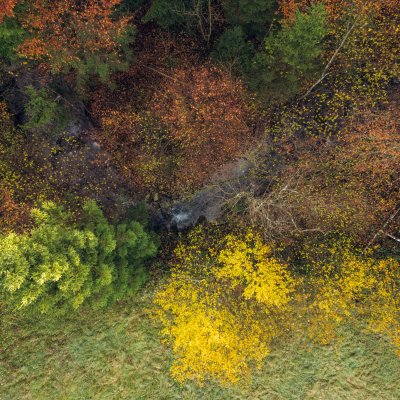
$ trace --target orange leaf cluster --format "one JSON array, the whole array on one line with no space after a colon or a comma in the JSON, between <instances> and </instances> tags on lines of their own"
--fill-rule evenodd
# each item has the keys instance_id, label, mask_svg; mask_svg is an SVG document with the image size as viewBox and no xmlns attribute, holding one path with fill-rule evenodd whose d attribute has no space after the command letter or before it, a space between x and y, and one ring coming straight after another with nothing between
<instances>
[{"instance_id":1,"label":"orange leaf cluster","mask_svg":"<svg viewBox=\"0 0 400 400\"><path fill-rule=\"evenodd\" d=\"M103 95L93 102L92 112L100 120L102 129L94 132L94 136L111 156L114 162L137 189L150 190L170 194L195 188L203 183L218 170L221 165L244 153L251 144L252 138L252 111L246 100L246 92L243 84L215 67L204 65L199 67L187 66L165 71L158 78L156 87L146 91L152 95L145 99L146 106L140 105L140 112L135 106L135 99L132 95L111 101Z\"/></svg>"},{"instance_id":2,"label":"orange leaf cluster","mask_svg":"<svg viewBox=\"0 0 400 400\"><path fill-rule=\"evenodd\" d=\"M173 79L166 80L154 97L152 108L167 129L171 137L180 144L185 157L184 166L178 173L178 180L185 186L197 185L201 183L227 162L246 151L251 142L252 130L250 129L251 111L245 100L245 89L241 82L233 79L215 67L203 66L197 68L179 68L174 71Z\"/></svg>"},{"instance_id":3,"label":"orange leaf cluster","mask_svg":"<svg viewBox=\"0 0 400 400\"><path fill-rule=\"evenodd\" d=\"M366 113L362 116L363 120L356 124L351 131L344 132L339 141L341 150L336 161L351 166L353 180L361 182L366 189L379 199L378 203L374 202L377 212L383 214L393 212L400 199L400 114L398 105L394 101L387 110L377 115Z\"/></svg>"},{"instance_id":4,"label":"orange leaf cluster","mask_svg":"<svg viewBox=\"0 0 400 400\"><path fill-rule=\"evenodd\" d=\"M5 188L0 188L0 233L5 233L13 231L23 232L30 224L30 212L29 207L18 203L14 200L9 190Z\"/></svg>"},{"instance_id":5,"label":"orange leaf cluster","mask_svg":"<svg viewBox=\"0 0 400 400\"><path fill-rule=\"evenodd\" d=\"M67 64L79 60L84 52L89 51L93 53L97 51L112 52L117 46L116 38L122 35L126 29L129 19L125 17L113 20L112 15L117 5L121 3L121 0L111 0L105 1L90 0L83 2L76 0L69 1L65 0L50 1L46 0L33 0L28 10L21 18L21 24L33 35L20 46L19 51L22 56L33 59L45 57L54 64Z\"/></svg>"},{"instance_id":6,"label":"orange leaf cluster","mask_svg":"<svg viewBox=\"0 0 400 400\"><path fill-rule=\"evenodd\" d=\"M2 23L4 19L4 17L8 16L9 17L13 16L13 14L14 8L18 1L19 0L2 0L0 3L0 23Z\"/></svg>"}]
</instances>

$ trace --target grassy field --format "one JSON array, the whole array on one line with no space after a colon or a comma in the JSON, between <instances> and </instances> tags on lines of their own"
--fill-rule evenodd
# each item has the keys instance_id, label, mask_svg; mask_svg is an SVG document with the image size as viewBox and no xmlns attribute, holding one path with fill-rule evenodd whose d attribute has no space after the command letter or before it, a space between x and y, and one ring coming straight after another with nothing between
<instances>
[{"instance_id":1,"label":"grassy field","mask_svg":"<svg viewBox=\"0 0 400 400\"><path fill-rule=\"evenodd\" d=\"M152 289L142 291L136 299L115 306L104 312L96 314L84 312L71 319L56 323L29 320L7 324L3 320L0 360L0 400L98 399L133 400L206 399L293 400L298 399L373 400L400 400L400 360L389 345L382 339L372 335L356 334L348 329L344 334L338 345L306 348L301 344L301 338L296 338L275 350L268 359L264 369L256 373L251 381L236 388L221 388L214 384L208 384L201 387L194 384L178 385L169 376L168 369L172 356L161 344L156 328L146 315L145 309L150 306Z\"/></svg>"}]
</instances>

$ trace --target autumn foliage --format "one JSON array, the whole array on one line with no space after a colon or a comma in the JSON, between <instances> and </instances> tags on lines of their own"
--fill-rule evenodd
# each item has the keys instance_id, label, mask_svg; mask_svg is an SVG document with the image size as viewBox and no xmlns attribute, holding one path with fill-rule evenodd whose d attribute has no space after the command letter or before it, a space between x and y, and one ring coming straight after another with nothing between
<instances>
[{"instance_id":1,"label":"autumn foliage","mask_svg":"<svg viewBox=\"0 0 400 400\"><path fill-rule=\"evenodd\" d=\"M19 173L14 169L16 164L15 151L15 146L18 146L18 138L15 138L15 133L12 125L11 116L8 111L5 103L0 102L0 130L1 134L0 141L0 233L15 231L23 231L29 224L29 207L20 203L14 198L16 190L17 182L20 178Z\"/></svg>"},{"instance_id":2,"label":"autumn foliage","mask_svg":"<svg viewBox=\"0 0 400 400\"><path fill-rule=\"evenodd\" d=\"M345 230L359 237L365 236L365 244L377 232L390 215L395 212L399 199L400 156L399 139L398 110L395 102L387 111L374 115L367 112L360 115L360 120L353 122L340 136L336 148L319 149L320 157L304 157L301 162L303 170L301 173L304 177L313 171L313 176L304 187L310 190L310 204L314 204L320 216L319 221L326 221L328 227ZM312 164L317 160L317 164Z\"/></svg>"},{"instance_id":3,"label":"autumn foliage","mask_svg":"<svg viewBox=\"0 0 400 400\"><path fill-rule=\"evenodd\" d=\"M155 299L154 317L162 323L163 327L162 333L171 344L175 354L175 360L171 370L174 377L181 382L191 378L200 381L210 378L226 383L235 382L249 373L251 364L260 365L269 352L272 339L280 334L279 321L289 311L294 287L294 281L287 267L273 256L273 250L270 246L263 244L259 237L250 231L244 235L227 235L214 243L212 237L200 228L191 233L189 242L180 244L175 251L175 259L170 279L158 292Z\"/></svg>"},{"instance_id":4,"label":"autumn foliage","mask_svg":"<svg viewBox=\"0 0 400 400\"><path fill-rule=\"evenodd\" d=\"M350 12L356 14L375 14L388 12L398 10L399 4L398 0L386 0L380 1L366 0L324 0L320 1L314 0L280 0L280 9L285 18L292 19L296 11L296 9L303 10L313 4L318 2L324 4L329 16L334 20L341 17Z\"/></svg>"},{"instance_id":5,"label":"autumn foliage","mask_svg":"<svg viewBox=\"0 0 400 400\"><path fill-rule=\"evenodd\" d=\"M0 5L0 23L2 23L5 16L9 17L13 16L13 14L14 8L18 1L19 0L2 0L1 4Z\"/></svg>"},{"instance_id":6,"label":"autumn foliage","mask_svg":"<svg viewBox=\"0 0 400 400\"><path fill-rule=\"evenodd\" d=\"M122 0L113 0L102 2L95 0L90 0L83 2L76 0L72 1L58 0L54 1L36 0L29 4L28 8L20 16L21 24L31 35L19 46L19 54L28 59L41 61L50 66L52 71L58 72L67 70L71 68L82 69L82 63L90 63L93 70L100 68L99 64L107 63L118 64L122 63L121 52L122 39L127 33L129 18L125 16L117 19L112 16L116 8ZM103 72L99 69L98 74Z\"/></svg>"},{"instance_id":7,"label":"autumn foliage","mask_svg":"<svg viewBox=\"0 0 400 400\"><path fill-rule=\"evenodd\" d=\"M9 189L0 187L0 233L17 232L21 232L29 228L31 221L29 210L29 207L18 203L13 199Z\"/></svg>"},{"instance_id":8,"label":"autumn foliage","mask_svg":"<svg viewBox=\"0 0 400 400\"><path fill-rule=\"evenodd\" d=\"M217 68L204 66L199 68L180 69L174 70L173 80L165 80L161 89L156 94L152 104L155 112L168 131L172 139L179 143L184 159L184 164L177 174L177 178L186 188L202 182L226 162L245 151L251 143L251 111L245 100L245 90L241 82L233 79Z\"/></svg>"},{"instance_id":9,"label":"autumn foliage","mask_svg":"<svg viewBox=\"0 0 400 400\"><path fill-rule=\"evenodd\" d=\"M259 235L252 233L221 236L197 228L189 234L189 241L178 244L173 257L171 275L165 284L160 287L155 297L153 315L163 326L162 333L174 351L174 362L171 369L172 374L178 381L195 380L201 382L209 378L225 383L234 383L249 374L253 367L259 365L268 357L273 339L300 328L303 334L323 345L334 341L340 327L362 318L370 332L377 332L389 338L395 346L400 346L398 303L400 299L399 276L399 261L393 258L375 258L371 249L361 251L346 237L330 236L330 240L310 248L305 247L301 257L307 272L306 276L292 273L295 267L279 259L279 250L263 242Z\"/></svg>"},{"instance_id":10,"label":"autumn foliage","mask_svg":"<svg viewBox=\"0 0 400 400\"><path fill-rule=\"evenodd\" d=\"M263 226L266 236L286 239L302 232L306 235L316 235L337 231L344 232L364 245L368 243L397 209L400 198L399 183L400 173L399 164L400 160L398 112L398 100L392 100L385 110L373 112L365 111L353 116L339 135L333 139L323 140L319 137L297 138L279 150L286 159L286 166L272 179L274 183L265 194L258 197L248 196L248 215L252 222ZM398 217L394 217L387 229L386 234L394 234L400 226ZM380 240L386 235L379 234Z\"/></svg>"},{"instance_id":11,"label":"autumn foliage","mask_svg":"<svg viewBox=\"0 0 400 400\"><path fill-rule=\"evenodd\" d=\"M134 106L127 105L113 109L104 108L100 101L95 103L94 111L101 123L102 129L94 134L119 165L121 171L137 185L143 188L166 193L171 193L192 188L204 182L226 162L245 152L252 140L252 112L246 101L246 92L242 83L214 67L202 66L174 69L170 77L164 77L148 102L148 111L136 112Z\"/></svg>"},{"instance_id":12,"label":"autumn foliage","mask_svg":"<svg viewBox=\"0 0 400 400\"><path fill-rule=\"evenodd\" d=\"M69 208L77 208L92 193L96 192L98 197L110 197L109 191L115 192L115 188L122 186L121 179L115 176L112 169L108 167L105 160L100 156L88 145L71 137L61 137L58 145L53 145L39 137L25 135L22 130L14 127L9 113L4 103L0 103L0 213L0 231L8 231L13 229L19 232L28 226L30 220L29 209L39 201L53 200L61 203L70 200Z\"/></svg>"},{"instance_id":13,"label":"autumn foliage","mask_svg":"<svg viewBox=\"0 0 400 400\"><path fill-rule=\"evenodd\" d=\"M119 301L135 292L148 276L158 280L147 288L154 296L149 314L160 327L164 343L171 347L171 374L178 382L214 380L227 386L250 376L253 369L262 367L275 346L289 339L292 347L316 341L318 349L335 341L341 329L352 331L359 327L388 339L400 355L400 63L400 0L0 0L0 312L19 329L20 316L37 319L39 314L68 319L80 306L95 309L118 302L109 316L133 304ZM158 240L163 248L159 260L147 268L147 263L156 253ZM19 360L5 360L10 367L21 364ZM9 375L22 381L12 367ZM25 386L42 389L42 385L29 383Z\"/></svg>"}]
</instances>

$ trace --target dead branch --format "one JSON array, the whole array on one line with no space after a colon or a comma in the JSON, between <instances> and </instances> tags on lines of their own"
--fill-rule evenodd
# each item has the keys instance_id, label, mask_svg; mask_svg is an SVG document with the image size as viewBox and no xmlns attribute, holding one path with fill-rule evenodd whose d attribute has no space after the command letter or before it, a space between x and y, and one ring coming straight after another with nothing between
<instances>
[{"instance_id":1,"label":"dead branch","mask_svg":"<svg viewBox=\"0 0 400 400\"><path fill-rule=\"evenodd\" d=\"M338 55L348 38L350 34L354 29L359 19L359 17L357 17L353 24L349 28L343 38L341 42L328 62L325 67L320 78L312 85L304 95L300 98L301 100L308 96L314 89L317 86L331 73L328 71L330 67Z\"/></svg>"}]
</instances>

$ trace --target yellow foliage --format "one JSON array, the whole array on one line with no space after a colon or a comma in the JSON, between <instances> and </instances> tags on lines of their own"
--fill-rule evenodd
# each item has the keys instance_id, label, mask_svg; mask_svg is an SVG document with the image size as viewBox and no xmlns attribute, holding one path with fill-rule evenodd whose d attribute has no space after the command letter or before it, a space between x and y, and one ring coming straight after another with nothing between
<instances>
[{"instance_id":1,"label":"yellow foliage","mask_svg":"<svg viewBox=\"0 0 400 400\"><path fill-rule=\"evenodd\" d=\"M343 322L349 323L353 317L365 321L371 331L387 335L400 350L400 310L399 306L400 294L400 265L399 261L389 258L381 260L374 258L370 250L360 254L352 247L350 242L339 242L333 244L329 251L329 255L312 266L313 275L309 278L309 289L314 292L308 312L310 316L309 335L324 344L329 343L335 336L336 328Z\"/></svg>"},{"instance_id":2,"label":"yellow foliage","mask_svg":"<svg viewBox=\"0 0 400 400\"><path fill-rule=\"evenodd\" d=\"M258 237L249 232L243 240L231 235L225 236L225 248L219 252L217 259L220 265L214 274L220 279L225 279L230 280L231 287L244 286L243 295L245 299L254 299L268 307L281 307L286 305L290 300L290 296L293 290L292 285L292 280L287 271L286 266L281 264L278 260L272 257L272 248L263 244Z\"/></svg>"},{"instance_id":3,"label":"yellow foliage","mask_svg":"<svg viewBox=\"0 0 400 400\"><path fill-rule=\"evenodd\" d=\"M295 278L287 266L274 257L272 247L264 244L258 235L250 232L244 235L229 234L217 240L203 229L195 229L189 236L188 242L179 244L176 249L170 277L156 293L153 317L163 325L162 333L166 342L171 344L175 360L171 369L173 377L181 383L190 378L201 382L207 379L214 379L226 384L236 382L243 377L248 376L253 366L260 366L269 354L272 340L289 328L301 327L308 336L322 344L328 344L335 338L339 325L362 321L369 331L386 335L398 349L400 356L400 262L392 258L380 259L375 257L372 250L360 251L355 248L351 241L341 238L307 248L303 255L308 267L306 276Z\"/></svg>"},{"instance_id":4,"label":"yellow foliage","mask_svg":"<svg viewBox=\"0 0 400 400\"><path fill-rule=\"evenodd\" d=\"M258 236L250 233L244 236L228 235L211 246L203 248L205 242L195 240L208 240L202 232L196 231L189 244L180 244L175 251L176 259L170 279L158 292L155 299L156 308L154 316L163 324L162 333L171 344L175 355L175 361L171 370L174 377L180 382L190 379L202 381L206 378L216 379L223 383L236 382L242 377L248 375L252 364L260 365L269 352L271 340L280 333L279 319L290 309L289 304L294 287L294 280L288 271L286 266L273 257L271 248L263 244Z\"/></svg>"},{"instance_id":5,"label":"yellow foliage","mask_svg":"<svg viewBox=\"0 0 400 400\"><path fill-rule=\"evenodd\" d=\"M398 355L400 356L400 262L392 258L378 261L374 267L374 274L376 278L373 289L369 295L367 305L368 315L367 319L370 331L386 335L396 347Z\"/></svg>"}]
</instances>

